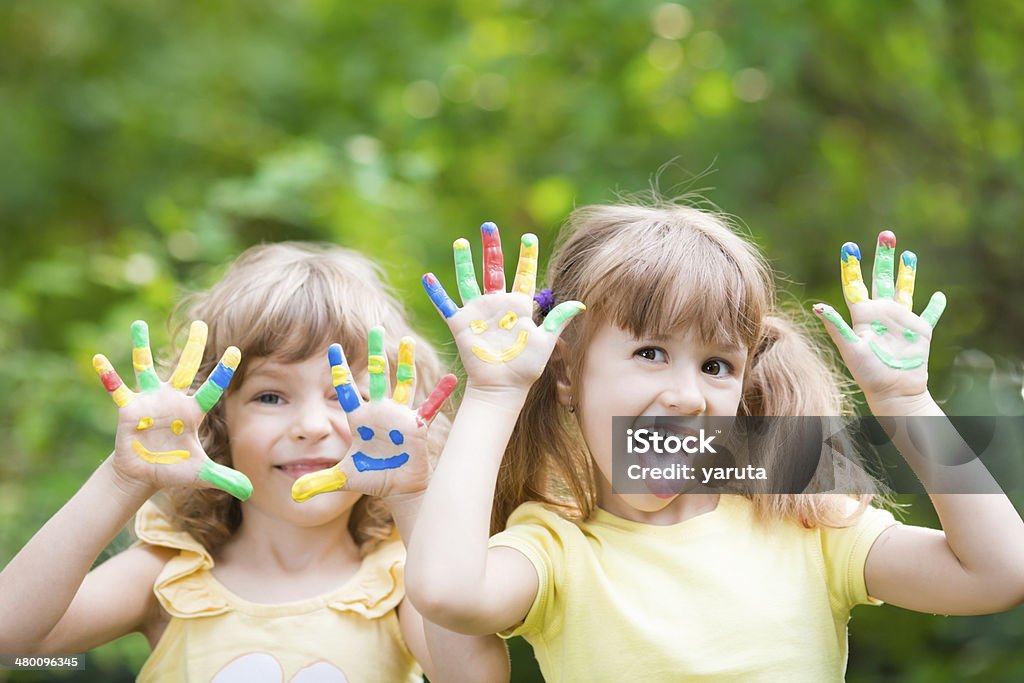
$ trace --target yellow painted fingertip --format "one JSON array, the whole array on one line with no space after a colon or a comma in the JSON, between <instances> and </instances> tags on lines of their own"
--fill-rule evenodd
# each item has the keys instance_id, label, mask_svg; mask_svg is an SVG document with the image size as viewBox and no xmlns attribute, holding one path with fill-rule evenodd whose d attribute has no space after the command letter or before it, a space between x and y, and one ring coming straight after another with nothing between
<instances>
[{"instance_id":1,"label":"yellow painted fingertip","mask_svg":"<svg viewBox=\"0 0 1024 683\"><path fill-rule=\"evenodd\" d=\"M338 467L304 475L294 482L291 492L292 498L297 502L304 502L316 495L341 489L347 482L347 477Z\"/></svg>"}]
</instances>

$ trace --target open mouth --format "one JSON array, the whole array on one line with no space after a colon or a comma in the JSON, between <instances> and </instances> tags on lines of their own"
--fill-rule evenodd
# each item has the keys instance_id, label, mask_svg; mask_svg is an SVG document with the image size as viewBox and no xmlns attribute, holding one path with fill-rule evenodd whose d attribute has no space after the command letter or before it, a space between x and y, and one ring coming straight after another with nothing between
<instances>
[{"instance_id":1,"label":"open mouth","mask_svg":"<svg viewBox=\"0 0 1024 683\"><path fill-rule=\"evenodd\" d=\"M274 468L293 479L297 479L307 474L335 467L340 462L339 460L324 458L316 458L312 459L305 459L279 465L275 465Z\"/></svg>"},{"instance_id":2,"label":"open mouth","mask_svg":"<svg viewBox=\"0 0 1024 683\"><path fill-rule=\"evenodd\" d=\"M673 497L688 489L691 483L686 474L688 471L692 475L695 455L683 451L673 452L657 452L653 448L635 454L640 467L648 473L642 479L647 490L661 500ZM640 430L646 430L648 438L656 438L662 443L671 436L678 441L688 437L699 437L699 430L690 425L685 418L673 417L643 417L634 422L634 433ZM661 476L651 476L656 469Z\"/></svg>"}]
</instances>

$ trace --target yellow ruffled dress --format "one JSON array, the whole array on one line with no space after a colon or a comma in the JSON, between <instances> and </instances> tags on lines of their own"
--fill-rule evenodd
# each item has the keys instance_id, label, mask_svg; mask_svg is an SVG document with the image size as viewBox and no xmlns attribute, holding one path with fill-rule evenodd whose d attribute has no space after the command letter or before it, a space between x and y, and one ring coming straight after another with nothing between
<instances>
[{"instance_id":1,"label":"yellow ruffled dress","mask_svg":"<svg viewBox=\"0 0 1024 683\"><path fill-rule=\"evenodd\" d=\"M275 605L253 603L236 596L216 580L211 571L215 563L206 549L186 532L174 529L168 517L151 501L136 516L136 535L145 543L180 551L167 563L154 583L154 592L171 620L138 676L139 682L200 681L260 683L361 682L385 682L422 681L421 671L402 640L396 608L404 596L404 550L398 538L381 544L365 557L357 573L334 592L300 601Z\"/></svg>"}]
</instances>

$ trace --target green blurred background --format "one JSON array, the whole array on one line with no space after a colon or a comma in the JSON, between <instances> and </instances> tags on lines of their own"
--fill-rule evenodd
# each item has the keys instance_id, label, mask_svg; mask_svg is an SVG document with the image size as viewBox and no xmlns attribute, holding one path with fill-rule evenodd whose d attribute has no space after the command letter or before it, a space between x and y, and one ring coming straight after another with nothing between
<instances>
[{"instance_id":1,"label":"green blurred background","mask_svg":"<svg viewBox=\"0 0 1024 683\"><path fill-rule=\"evenodd\" d=\"M505 229L505 253L514 253L518 233L533 230L548 246L571 207L658 187L666 196L696 190L741 221L787 280L787 302L841 301L837 262L840 244L855 239L870 253L877 230L890 227L919 257L918 300L941 287L950 301L932 356L932 390L959 414L1021 414L1022 244L1018 215L1024 172L1021 162L1024 73L1018 42L1024 33L1024 5L1017 3L806 1L708 2L503 0L340 3L318 0L183 3L113 0L88 4L17 0L0 6L0 216L2 223L0 322L0 562L5 563L86 478L111 448L115 410L92 371L90 357L102 349L122 371L130 366L129 322L149 319L157 351L168 348L167 315L183 291L208 286L247 245L279 239L326 240L360 249L382 262L425 333L453 360L453 349L417 281L428 268L450 283L451 241L491 219ZM1024 673L1024 609L986 618L943 618L884 608L857 608L851 627L850 681L1018 680ZM129 680L147 654L141 635L93 651L87 672L61 680ZM528 646L515 643L514 680L539 680ZM916 500L909 522L936 524L927 500ZM50 680L55 673L0 674L0 680Z\"/></svg>"}]
</instances>

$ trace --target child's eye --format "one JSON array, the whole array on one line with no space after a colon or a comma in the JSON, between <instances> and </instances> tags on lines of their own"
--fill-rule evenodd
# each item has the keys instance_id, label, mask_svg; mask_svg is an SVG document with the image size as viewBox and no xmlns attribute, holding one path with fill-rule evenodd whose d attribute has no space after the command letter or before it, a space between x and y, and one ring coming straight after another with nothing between
<instances>
[{"instance_id":1,"label":"child's eye","mask_svg":"<svg viewBox=\"0 0 1024 683\"><path fill-rule=\"evenodd\" d=\"M634 355L650 361L661 362L665 360L666 355L663 349L656 347L645 347L636 351Z\"/></svg>"},{"instance_id":2,"label":"child's eye","mask_svg":"<svg viewBox=\"0 0 1024 683\"><path fill-rule=\"evenodd\" d=\"M254 399L257 403L268 405L278 405L283 400L280 395L270 392L264 392L257 395Z\"/></svg>"},{"instance_id":3,"label":"child's eye","mask_svg":"<svg viewBox=\"0 0 1024 683\"><path fill-rule=\"evenodd\" d=\"M706 361L702 367L702 371L707 374L712 375L717 377L724 376L731 374L733 369L730 363L721 359L713 359Z\"/></svg>"}]
</instances>

